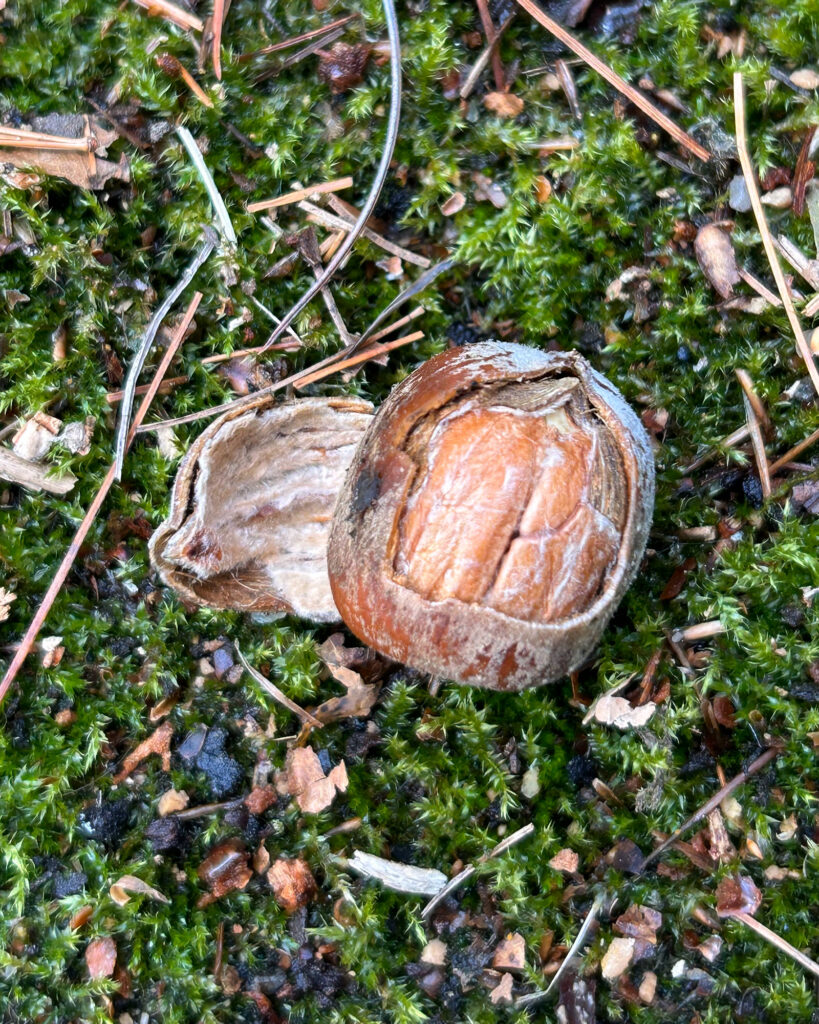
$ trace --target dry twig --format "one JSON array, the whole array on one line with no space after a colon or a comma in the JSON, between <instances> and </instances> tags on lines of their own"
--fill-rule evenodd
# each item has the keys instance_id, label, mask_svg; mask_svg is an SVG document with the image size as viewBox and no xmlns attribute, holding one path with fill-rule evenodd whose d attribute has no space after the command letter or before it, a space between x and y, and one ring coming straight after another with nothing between
<instances>
[{"instance_id":1,"label":"dry twig","mask_svg":"<svg viewBox=\"0 0 819 1024\"><path fill-rule=\"evenodd\" d=\"M751 915L744 912L738 912L730 915L733 918L742 922L780 951L785 953L807 970L819 978L819 963L804 954L776 933L758 921Z\"/></svg>"},{"instance_id":2,"label":"dry twig","mask_svg":"<svg viewBox=\"0 0 819 1024\"><path fill-rule=\"evenodd\" d=\"M475 0L478 10L483 29L491 56L495 86L498 91L504 91L506 86L506 76L496 43L498 34L492 18L487 0Z\"/></svg>"},{"instance_id":3,"label":"dry twig","mask_svg":"<svg viewBox=\"0 0 819 1024\"><path fill-rule=\"evenodd\" d=\"M334 192L352 187L354 179L350 176L298 189L268 200L251 203L247 205L247 213L255 213L283 206L309 198L314 195Z\"/></svg>"},{"instance_id":4,"label":"dry twig","mask_svg":"<svg viewBox=\"0 0 819 1024\"><path fill-rule=\"evenodd\" d=\"M358 219L324 269L319 279L314 282L284 316L267 340L268 345L276 341L290 324L331 279L352 248L373 211L388 173L398 135L401 105L401 56L398 23L393 0L381 0L387 27L390 47L390 107L384 146L374 180Z\"/></svg>"},{"instance_id":5,"label":"dry twig","mask_svg":"<svg viewBox=\"0 0 819 1024\"><path fill-rule=\"evenodd\" d=\"M0 704L33 646L37 636L57 596L61 590L84 541L107 495L118 476L118 464L116 459L111 465L96 495L74 535L67 551L0 684ZM161 360L148 391L135 414L133 424L125 439L124 451L130 447L142 422L177 351L185 337L188 328L202 299L202 293L197 292L192 299Z\"/></svg>"},{"instance_id":6,"label":"dry twig","mask_svg":"<svg viewBox=\"0 0 819 1024\"><path fill-rule=\"evenodd\" d=\"M560 24L543 12L533 0L515 0L519 5L542 26L551 33L626 97L681 145L700 159L707 162L711 156L709 152L661 111L639 90L630 85Z\"/></svg>"},{"instance_id":7,"label":"dry twig","mask_svg":"<svg viewBox=\"0 0 819 1024\"><path fill-rule=\"evenodd\" d=\"M773 462L769 467L771 475L773 475L787 464L794 460L806 450L819 440L819 429L817 429L790 449L782 456Z\"/></svg>"},{"instance_id":8,"label":"dry twig","mask_svg":"<svg viewBox=\"0 0 819 1024\"><path fill-rule=\"evenodd\" d=\"M522 1008L530 1007L545 999L556 986L570 964L574 960L584 943L589 931L594 923L603 904L603 897L598 896L594 901L586 916L576 937L554 976L546 989L519 997L515 1002L515 1008Z\"/></svg>"},{"instance_id":9,"label":"dry twig","mask_svg":"<svg viewBox=\"0 0 819 1024\"><path fill-rule=\"evenodd\" d=\"M343 17L318 28L267 46L247 54L241 55L238 59L243 63L258 57L267 55L284 50L308 41L325 35L347 24L360 16L355 13Z\"/></svg>"},{"instance_id":10,"label":"dry twig","mask_svg":"<svg viewBox=\"0 0 819 1024\"><path fill-rule=\"evenodd\" d=\"M137 433L152 432L165 427L175 426L208 418L230 410L239 410L246 406L255 405L261 395L316 382L339 371L370 360L423 337L423 332L416 332L386 344L369 346L349 358L345 358L358 346L352 346L348 349L342 349L321 361L251 395L216 406L171 419L140 426Z\"/></svg>"},{"instance_id":11,"label":"dry twig","mask_svg":"<svg viewBox=\"0 0 819 1024\"><path fill-rule=\"evenodd\" d=\"M533 833L536 828L533 824L529 823L508 836L487 853L481 856L475 865L469 865L456 875L442 888L433 897L424 907L421 914L422 918L428 918L436 907L454 891L475 874L478 865L503 854Z\"/></svg>"},{"instance_id":12,"label":"dry twig","mask_svg":"<svg viewBox=\"0 0 819 1024\"><path fill-rule=\"evenodd\" d=\"M645 871L646 867L657 859L691 827L708 816L727 797L781 753L781 746L771 746L758 757L745 769L728 782L652 852L645 857L640 867L640 872Z\"/></svg>"},{"instance_id":13,"label":"dry twig","mask_svg":"<svg viewBox=\"0 0 819 1024\"><path fill-rule=\"evenodd\" d=\"M771 494L771 481L763 434L763 430L770 434L772 430L772 425L767 413L753 386L753 382L747 372L740 368L736 368L735 373L743 391L743 399L746 415L746 419L751 439L756 464L764 498L768 498Z\"/></svg>"},{"instance_id":14,"label":"dry twig","mask_svg":"<svg viewBox=\"0 0 819 1024\"><path fill-rule=\"evenodd\" d=\"M306 200L301 200L298 204L299 208L308 214L308 220L336 231L343 231L349 233L354 229L354 222L352 218L332 213ZM418 255L391 241L369 228L365 226L361 229L360 234L387 252L398 257L406 262L411 263L426 269L430 267L430 260L425 257Z\"/></svg>"},{"instance_id":15,"label":"dry twig","mask_svg":"<svg viewBox=\"0 0 819 1024\"><path fill-rule=\"evenodd\" d=\"M242 665L255 681L272 697L279 703L298 717L302 723L308 723L315 728L323 728L324 723L308 711L302 708L288 697L283 691L254 668L248 661L234 641L234 647Z\"/></svg>"}]
</instances>

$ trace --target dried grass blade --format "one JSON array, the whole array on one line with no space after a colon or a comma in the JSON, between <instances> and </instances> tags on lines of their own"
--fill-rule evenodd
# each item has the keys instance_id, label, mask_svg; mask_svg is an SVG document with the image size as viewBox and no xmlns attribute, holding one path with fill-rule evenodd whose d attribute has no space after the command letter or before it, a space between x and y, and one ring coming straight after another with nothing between
<instances>
[{"instance_id":1,"label":"dried grass blade","mask_svg":"<svg viewBox=\"0 0 819 1024\"><path fill-rule=\"evenodd\" d=\"M819 371L816 366L809 346L806 340L779 262L776 251L762 205L747 145L744 86L742 74L736 71L733 76L736 141L741 166L746 185L765 251L794 335L799 352L805 364L815 389L819 395Z\"/></svg>"},{"instance_id":2,"label":"dried grass blade","mask_svg":"<svg viewBox=\"0 0 819 1024\"><path fill-rule=\"evenodd\" d=\"M251 676L262 688L267 693L279 703L298 717L303 723L307 723L316 728L323 728L324 723L290 699L284 692L259 672L249 663L234 641L234 647L242 665Z\"/></svg>"}]
</instances>

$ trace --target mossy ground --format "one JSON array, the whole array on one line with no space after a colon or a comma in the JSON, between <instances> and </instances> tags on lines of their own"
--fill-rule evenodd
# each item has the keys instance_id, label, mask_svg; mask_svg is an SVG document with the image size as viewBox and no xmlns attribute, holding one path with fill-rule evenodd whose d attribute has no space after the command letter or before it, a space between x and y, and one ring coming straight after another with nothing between
<instances>
[{"instance_id":1,"label":"mossy ground","mask_svg":"<svg viewBox=\"0 0 819 1024\"><path fill-rule=\"evenodd\" d=\"M819 618L801 592L819 582L819 523L797 518L780 499L759 510L715 486L682 488L680 466L745 420L733 367L747 367L770 406L781 452L819 424L816 407L778 399L801 374L782 311L730 318L721 313L690 252L672 244L676 220L696 221L723 201L726 179L710 169L686 176L657 157L667 138L637 141L633 118L617 119L610 87L581 65L574 68L584 118L577 124L559 93L544 92L538 74L516 80L525 111L514 121L496 119L481 105L482 86L463 109L443 96L442 75L475 60L460 37L478 26L473 5L434 1L400 5L406 90L397 162L406 165L412 202L402 222L422 240L448 239L462 265L446 291L427 294L426 340L344 385L330 379L317 392L352 389L377 401L423 358L444 346L446 327L476 312L490 334L496 321L513 321L524 344L582 347L626 394L670 411L657 456L659 477L653 550L578 686L589 697L644 669L668 629L718 617L727 628L697 680L700 696L729 695L738 723L718 761L729 778L757 753L765 733L784 738L786 750L764 777L738 791L744 822L730 831L738 848L752 837L763 855L740 863L765 893L759 918L800 948L819 953L814 751L807 733L819 730L817 705L788 696L819 654ZM137 444L46 624L67 648L60 665L46 670L32 657L5 705L0 744L0 908L6 932L0 956L0 998L7 1021L103 1021L108 981L88 982L83 950L92 936L113 935L131 978L131 995L117 1009L167 1023L254 1020L247 997L225 995L212 976L217 930L226 921L224 959L247 979L270 972L297 944L264 879L202 910L196 868L214 841L237 833L217 815L197 821L178 875L171 859L157 860L143 834L169 784L189 792L192 805L212 799L204 781L175 758L169 775L149 760L140 786L112 786L108 745L120 756L151 730L146 704L177 686L183 697L170 716L178 740L198 722L230 728L229 751L251 773L256 750L236 723L249 715L285 734L293 724L247 677L232 687L209 677L197 688L196 642L228 635L294 699L306 704L331 694L314 647L327 633L294 621L262 626L236 614L184 611L171 592L149 601L147 543L129 536L124 556L109 560L111 513L162 520L175 468L148 437ZM441 868L479 857L507 830L533 820L537 835L482 871L508 930L526 937L531 982L543 932L570 943L596 891L660 909L657 1005L637 1011L603 981L598 986L598 1019L725 1021L750 1010L765 1021L815 1021L815 979L738 924L725 923L723 952L712 966L689 949L694 905L712 906L717 877L694 869L679 881L651 873L636 883L600 867L600 857L623 837L649 850L652 830L670 831L720 787L713 760L690 765L702 747L703 718L696 686L666 657L671 696L640 733L583 724L568 683L511 697L447 685L434 697L416 675L394 674L374 714L382 742L362 763L349 763L350 791L319 817L272 811L263 819L272 856L303 855L320 881L307 923L312 940L334 942L356 985L323 1010L310 995L278 1009L292 1021L528 1020L527 1013L495 1009L479 986L446 1007L424 997L405 972L426 941L418 902L349 877L335 858L356 848L387 855L401 843L419 865ZM182 349L189 384L156 403L154 415L175 415L212 404L230 392L198 359L247 343L224 302L241 308L248 284L273 312L283 312L309 282L306 274L265 282L270 235L243 204L309 182L355 173L355 200L363 197L379 154L388 69L369 67L364 84L335 101L315 76L315 57L258 86L249 67L229 58L348 11L341 3L322 16L302 0L282 6L235 0L228 16L224 83L210 112L159 71L145 49L155 37L190 68L196 61L184 33L114 0L9 0L0 23L0 117L90 110L84 98L119 83L150 117L181 120L208 143L207 160L240 233L237 286L226 288L215 259L199 274L201 332ZM113 437L101 345L107 341L126 364L156 299L176 280L210 214L207 198L179 144L172 139L158 157L132 151L132 185L94 194L49 181L46 198L0 184L2 207L29 220L38 250L0 257L0 288L24 291L31 301L3 310L0 406L10 418L46 407L63 419L98 418L91 454L61 459L80 479L67 499L10 491L0 512L0 583L18 593L1 639L8 646L20 637L110 461ZM745 72L754 158L760 169L795 162L801 131L819 116L819 104L780 85L766 91L769 64L788 71L814 62L819 42L817 8L808 0L730 4L667 0L643 9L632 42L589 36L596 51L632 82L647 74L689 106L683 122L732 126L731 72ZM377 252L363 244L334 286L339 306L355 330L400 290L371 266ZM500 48L505 63L533 69L560 54L549 37L520 13ZM632 264L649 267L657 315L635 325L626 302L605 302L606 286ZM737 544L706 571L704 546L667 539L682 527L712 525L729 513L743 521ZM81 829L81 810L95 800L128 799L130 817L120 842L110 849ZM456 187L470 196L473 171L491 176L509 196L504 210L473 199L448 223L439 207ZM596 776L620 796L607 809L579 789L566 764L587 742ZM701 34L705 24L746 27L746 56L720 60ZM107 891L121 874L137 875L171 897L167 907L140 896L120 908ZM302 366L337 346L328 318L318 328L306 314L297 326L309 342L289 363ZM733 237L741 262L768 278L752 215L740 214ZM566 845L577 851L587 890L566 901L564 880L546 862ZM704 999L670 970L679 958L710 971L716 988ZM507 757L513 739L524 768L536 767L541 791L527 802ZM87 875L82 892L57 898L49 860ZM540 160L532 143L572 131L583 140L577 150ZM678 598L657 600L672 571L689 555L700 560ZM773 212L805 252L816 253L809 220ZM351 726L339 723L321 734L333 762L343 756ZM613 933L606 916L584 959L591 974ZM250 137L267 154L255 161L218 121L221 116ZM51 333L64 321L70 334L68 358L53 362ZM546 204L535 201L533 179L545 171L559 186ZM361 3L370 39L383 33L380 4ZM72 933L67 921L86 902L96 907L91 923ZM771 863L798 870L800 877L772 884L763 874ZM328 829L355 815L364 821L356 833L325 838ZM354 922L340 927L331 910L341 895ZM800 826L790 839L779 839L780 823L792 813ZM346 131L327 141L330 114L346 119ZM415 733L423 714L438 740L422 742ZM77 720L60 728L54 714L74 707ZM139 233L157 226L154 244L143 249ZM554 1009L546 1003L530 1019L550 1022ZM463 906L478 906L472 884L462 891ZM90 585L89 561L98 563L98 593ZM284 759L284 743L269 744L276 765ZM178 429L183 446L198 430Z\"/></svg>"}]
</instances>

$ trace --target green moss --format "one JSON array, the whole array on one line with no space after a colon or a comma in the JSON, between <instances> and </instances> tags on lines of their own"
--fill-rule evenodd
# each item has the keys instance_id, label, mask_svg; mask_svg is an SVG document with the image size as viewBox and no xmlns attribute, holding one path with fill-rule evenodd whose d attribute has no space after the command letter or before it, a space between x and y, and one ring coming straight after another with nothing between
<instances>
[{"instance_id":1,"label":"green moss","mask_svg":"<svg viewBox=\"0 0 819 1024\"><path fill-rule=\"evenodd\" d=\"M695 686L667 661L671 695L645 731L623 733L582 722L568 683L514 697L446 686L434 697L419 676L397 673L374 713L382 741L364 763L349 763L350 790L323 814L302 820L293 809L266 817L273 856L305 856L322 888L306 922L313 940L334 942L356 985L325 1011L311 997L284 1008L292 1021L414 1022L438 1018L490 1023L500 1015L479 986L446 1014L405 975L426 940L418 902L356 881L342 866L353 847L380 853L409 843L419 864L440 869L481 856L507 830L533 820L537 835L479 872L509 930L524 934L531 969L544 931L569 944L595 891L619 892L618 914L634 899L660 909L666 919L655 961L662 1005L676 1007L691 985L671 978L671 965L681 957L710 971L716 986L710 1002L691 997L680 1014L730 1020L740 994L755 987L765 1021L812 1022L812 986L802 970L735 923L724 927L725 951L713 966L684 948L694 904L712 905L715 880L695 871L679 882L652 874L636 882L600 866L600 857L621 837L650 849L652 830L671 831L718 788L714 766L685 769L701 742L700 695L728 694L737 705L737 727L720 762L729 777L756 753L763 732L785 737L788 748L763 781L740 790L744 819L765 859L742 864L765 892L760 918L796 945L817 952L815 844L809 838L777 839L781 821L791 813L813 835L815 757L808 733L819 731L819 710L788 695L819 654L819 620L801 594L819 578L819 526L737 502L719 507L710 487L681 488L681 466L744 421L734 366L747 366L772 409L782 450L817 427L816 409L777 401L799 372L786 319L780 310L734 319L722 317L691 253L672 244L676 221L698 218L726 199L727 177L681 173L657 157L673 145L650 127L648 148L614 111L612 90L587 68L574 67L583 119L575 125L561 95L542 91L537 75L515 82L525 110L514 122L493 118L482 105L480 87L464 105L445 99L441 77L476 58L461 37L477 25L472 6L435 1L401 6L406 101L395 164L407 167L411 203L402 223L423 241L440 239L448 225L439 207L458 188L471 197L450 223L460 267L442 292L425 296L427 339L347 386L377 401L421 359L440 349L452 320L513 321L525 344L583 347L630 399L669 409L671 419L658 454L658 496L651 555L578 686L589 697L643 669L669 628L718 617L726 626ZM172 1024L255 1019L247 999L223 994L211 974L218 926L226 922L224 959L250 976L272 972L298 945L264 881L201 910L196 868L213 842L237 833L217 815L192 824L192 846L179 862L155 857L143 833L168 785L186 789L194 805L211 799L203 777L175 759L169 775L151 758L137 787L112 785L111 743L120 755L151 730L146 704L177 686L183 698L170 715L177 741L199 722L230 727L229 749L250 778L257 751L239 723L250 715L286 734L294 724L252 682L198 684L193 642L229 635L295 699L306 704L328 695L314 644L327 634L294 621L266 626L232 614L184 611L172 594L150 595L146 542L132 536L114 557L107 515L142 509L153 526L164 518L174 466L147 437L140 440L53 609L44 632L62 636L66 655L50 670L31 658L6 704L0 743L0 905L5 931L0 954L0 991L8 1021L106 1021L102 996L116 985L88 979L83 956L89 937L112 934L132 980L129 1012ZM236 286L226 287L215 259L199 274L201 331L181 348L189 384L157 402L153 416L181 414L229 397L226 383L198 359L248 343L233 319L248 290L279 314L307 287L308 273L265 281L271 236L243 205L303 183L354 172L353 202L362 200L379 154L388 86L387 68L370 67L363 85L337 100L316 79L313 59L260 84L234 56L321 23L304 0L274 11L282 30L271 29L262 4L235 0L227 20L223 86L203 76L216 107L208 112L145 56L152 39L193 69L196 55L184 34L133 5L94 0L10 1L4 11L0 115L88 110L85 94L104 95L116 82L152 119L183 120L200 140L240 236ZM0 182L0 205L30 223L38 250L0 256L0 288L24 291L31 301L2 311L0 411L24 417L45 406L65 420L98 418L91 454L58 457L80 480L67 498L15 492L0 510L0 580L19 595L1 629L4 646L21 636L111 460L114 417L105 400L104 342L127 364L157 300L178 277L211 215L206 194L173 136L155 160L130 148L132 184L92 196L55 179L37 194ZM642 12L633 44L597 37L590 44L630 81L646 74L689 106L685 126L731 125L731 71L746 75L752 148L760 168L794 164L803 127L816 122L818 101L766 85L770 62L785 71L813 63L819 39L812 3L697 3L666 0ZM401 288L371 269L375 250L363 245L334 288L350 328L361 329ZM707 571L702 546L667 540L678 528L715 523L728 512L743 521L739 542ZM530 69L554 58L552 42L520 13L500 47L504 63ZM120 845L110 850L86 834L80 812L97 799L129 799L131 816ZM638 325L626 300L605 301L606 287L631 264L648 266L657 315ZM622 801L609 810L580 796L566 768L586 737L600 778ZM334 349L337 339L317 305L296 325L308 344L288 361L296 369ZM728 18L749 32L745 57L718 61L701 30ZM577 850L589 891L566 903L563 880L546 862L565 845ZM740 262L767 280L768 272L750 215L738 215L733 237ZM121 908L107 894L113 880L134 873L169 896L169 907L138 896ZM84 892L55 899L47 857L86 873ZM808 218L770 211L771 220L809 253L816 251ZM528 802L504 752L514 739L523 768L536 768L541 792ZM490 176L508 196L503 210L471 198L474 172ZM701 561L678 598L657 598L675 567L688 555ZM623 1020L637 1014L601 981L598 1019ZM539 160L534 143L571 132L582 140L576 150ZM352 726L340 723L321 734L332 762L343 757ZM772 862L805 872L802 878L768 884L762 870ZM51 333L63 322L69 331L69 357L53 363ZM557 186L549 203L535 203L532 180L545 171ZM362 4L370 39L384 32L378 2ZM266 155L253 161L219 118L244 132ZM96 907L91 924L71 933L67 922L85 902ZM607 918L587 954L593 968L612 934ZM326 837L328 830L350 816L363 819L359 832ZM803 624L790 628L781 617L788 605L802 609ZM639 1012L646 1023L679 1018L651 1007ZM70 703L78 718L59 728L53 715ZM331 910L341 896L351 923L341 927ZM280 768L286 744L269 742L269 756ZM477 887L464 889L463 906L479 909ZM139 234L153 224L157 242L144 249ZM331 378L316 389L331 394L348 387ZM254 312L253 331L261 340L269 326ZM176 431L183 446L199 431L195 425ZM300 218L288 210L278 220L286 229ZM103 267L92 253L100 247L113 258Z\"/></svg>"}]
</instances>

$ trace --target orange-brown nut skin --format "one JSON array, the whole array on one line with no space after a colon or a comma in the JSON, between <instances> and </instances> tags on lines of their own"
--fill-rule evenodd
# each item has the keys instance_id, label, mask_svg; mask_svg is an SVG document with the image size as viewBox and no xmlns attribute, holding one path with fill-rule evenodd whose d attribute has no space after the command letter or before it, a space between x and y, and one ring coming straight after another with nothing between
<instances>
[{"instance_id":1,"label":"orange-brown nut skin","mask_svg":"<svg viewBox=\"0 0 819 1024\"><path fill-rule=\"evenodd\" d=\"M581 664L589 655L640 565L651 520L654 490L653 458L646 431L618 391L577 353L548 353L516 344L487 342L445 352L425 363L392 391L363 436L336 505L327 556L332 593L343 620L355 635L375 649L414 668L463 683L497 690L518 690L555 681ZM619 546L590 605L553 621L518 619L484 602L424 596L406 584L411 577L396 571L397 551L409 542L398 534L406 528L407 506L419 468L407 452L412 432L422 420L471 391L508 382L540 382L575 377L599 428L605 429L622 498L618 524ZM471 509L462 503L452 516L468 517ZM480 459L479 446L471 457Z\"/></svg>"}]
</instances>

